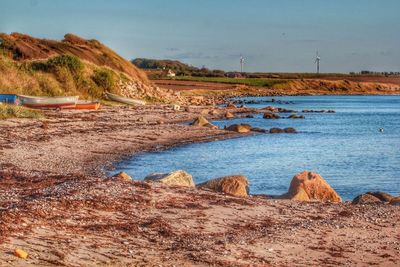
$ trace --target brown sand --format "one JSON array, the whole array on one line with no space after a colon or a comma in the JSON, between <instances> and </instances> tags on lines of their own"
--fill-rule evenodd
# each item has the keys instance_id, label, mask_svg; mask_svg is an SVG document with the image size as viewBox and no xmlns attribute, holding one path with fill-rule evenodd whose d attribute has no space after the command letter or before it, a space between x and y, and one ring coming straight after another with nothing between
<instances>
[{"instance_id":1,"label":"brown sand","mask_svg":"<svg viewBox=\"0 0 400 267\"><path fill-rule=\"evenodd\" d=\"M263 195L249 198L236 198L205 191L167 186L144 182L123 182L104 179L101 167L132 153L187 143L235 137L239 135L226 131L186 126L178 123L195 118L203 108L192 108L193 112L174 112L169 106L151 106L137 109L121 107L107 108L97 112L53 111L47 112L45 120L14 120L0 121L0 241L0 266L24 266L28 265L49 266L61 265L76 266L334 266L342 265L355 266L398 266L400 259L400 208L387 205L354 206L348 203L340 204L304 203L269 199ZM17 246L29 252L28 260L17 259L12 253Z\"/></svg>"}]
</instances>

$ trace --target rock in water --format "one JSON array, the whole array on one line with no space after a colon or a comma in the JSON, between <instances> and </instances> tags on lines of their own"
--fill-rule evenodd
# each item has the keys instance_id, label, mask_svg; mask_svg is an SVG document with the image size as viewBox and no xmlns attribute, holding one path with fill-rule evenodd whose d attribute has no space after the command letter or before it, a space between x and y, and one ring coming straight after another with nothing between
<instances>
[{"instance_id":1,"label":"rock in water","mask_svg":"<svg viewBox=\"0 0 400 267\"><path fill-rule=\"evenodd\" d=\"M303 171L305 172L300 173L293 177L288 192L280 197L280 198L302 201L320 201L341 202L341 198L336 192L319 174L307 171Z\"/></svg>"},{"instance_id":2,"label":"rock in water","mask_svg":"<svg viewBox=\"0 0 400 267\"><path fill-rule=\"evenodd\" d=\"M207 119L202 116L200 116L194 120L190 125L195 126L205 127L213 129L218 129L218 127L217 126L210 123Z\"/></svg>"},{"instance_id":3,"label":"rock in water","mask_svg":"<svg viewBox=\"0 0 400 267\"><path fill-rule=\"evenodd\" d=\"M285 128L284 131L286 133L297 133L296 129L289 127L290 128Z\"/></svg>"},{"instance_id":4,"label":"rock in water","mask_svg":"<svg viewBox=\"0 0 400 267\"><path fill-rule=\"evenodd\" d=\"M282 133L284 132L284 130L280 128L271 128L269 131L269 133L273 134Z\"/></svg>"},{"instance_id":5,"label":"rock in water","mask_svg":"<svg viewBox=\"0 0 400 267\"><path fill-rule=\"evenodd\" d=\"M270 112L266 112L265 114L264 112L263 118L266 119L279 119L280 117L280 116L274 113Z\"/></svg>"},{"instance_id":6,"label":"rock in water","mask_svg":"<svg viewBox=\"0 0 400 267\"><path fill-rule=\"evenodd\" d=\"M235 124L225 128L226 130L233 131L240 133L247 133L251 131L252 127L251 125L247 124Z\"/></svg>"},{"instance_id":7,"label":"rock in water","mask_svg":"<svg viewBox=\"0 0 400 267\"><path fill-rule=\"evenodd\" d=\"M390 200L389 204L392 205L396 206L400 206L400 196L398 197L394 197Z\"/></svg>"},{"instance_id":8,"label":"rock in water","mask_svg":"<svg viewBox=\"0 0 400 267\"><path fill-rule=\"evenodd\" d=\"M133 178L126 173L125 172L121 172L119 173L114 175L110 178L112 179L120 181L124 181L126 182L133 181Z\"/></svg>"},{"instance_id":9,"label":"rock in water","mask_svg":"<svg viewBox=\"0 0 400 267\"><path fill-rule=\"evenodd\" d=\"M294 119L304 119L305 117L306 116L294 114L292 114L287 118Z\"/></svg>"},{"instance_id":10,"label":"rock in water","mask_svg":"<svg viewBox=\"0 0 400 267\"><path fill-rule=\"evenodd\" d=\"M362 194L353 199L352 204L366 204L381 203L381 200L379 198L372 195L368 193L364 194Z\"/></svg>"},{"instance_id":11,"label":"rock in water","mask_svg":"<svg viewBox=\"0 0 400 267\"><path fill-rule=\"evenodd\" d=\"M159 173L151 174L145 177L144 180L147 181L153 181L162 183L167 185L174 186L178 186L195 187L195 184L194 184L192 175L182 170L178 170L170 173Z\"/></svg>"},{"instance_id":12,"label":"rock in water","mask_svg":"<svg viewBox=\"0 0 400 267\"><path fill-rule=\"evenodd\" d=\"M201 184L197 185L198 188L203 189L209 189L214 191L223 193L239 197L247 197L249 194L249 186L248 179L244 176L237 175L233 176L229 176L213 179Z\"/></svg>"}]
</instances>

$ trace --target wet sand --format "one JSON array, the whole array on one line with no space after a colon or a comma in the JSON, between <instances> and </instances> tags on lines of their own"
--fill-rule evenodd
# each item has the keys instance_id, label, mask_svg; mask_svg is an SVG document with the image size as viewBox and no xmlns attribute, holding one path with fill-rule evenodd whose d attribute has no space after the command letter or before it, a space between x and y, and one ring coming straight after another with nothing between
<instances>
[{"instance_id":1,"label":"wet sand","mask_svg":"<svg viewBox=\"0 0 400 267\"><path fill-rule=\"evenodd\" d=\"M57 265L78 266L334 266L342 265L355 266L398 266L400 250L400 207L385 205L354 206L350 204L306 203L269 199L265 196L253 196L249 198L238 198L200 190L167 186L139 181L127 182L105 179L104 167L112 167L112 163L134 153L189 143L242 136L232 132L187 126L181 123L208 112L210 107L192 107L189 112L176 112L166 106L151 106L142 108L108 107L98 111L87 112L65 111L48 111L44 120L28 120L14 119L0 122L0 256L0 266L24 266L28 265L51 266ZM29 258L25 260L14 257L13 252L17 246L29 252Z\"/></svg>"}]
</instances>

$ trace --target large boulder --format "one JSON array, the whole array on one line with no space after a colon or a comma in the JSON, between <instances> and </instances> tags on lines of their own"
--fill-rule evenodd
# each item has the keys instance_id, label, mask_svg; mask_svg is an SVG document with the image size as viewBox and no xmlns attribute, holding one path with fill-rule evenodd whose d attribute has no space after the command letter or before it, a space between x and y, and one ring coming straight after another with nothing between
<instances>
[{"instance_id":1,"label":"large boulder","mask_svg":"<svg viewBox=\"0 0 400 267\"><path fill-rule=\"evenodd\" d=\"M392 205L396 206L400 206L400 196L398 197L394 197L390 200L389 204Z\"/></svg>"},{"instance_id":2,"label":"large boulder","mask_svg":"<svg viewBox=\"0 0 400 267\"><path fill-rule=\"evenodd\" d=\"M263 116L264 119L279 119L280 117L280 116L274 113L270 112L265 112Z\"/></svg>"},{"instance_id":3,"label":"large boulder","mask_svg":"<svg viewBox=\"0 0 400 267\"><path fill-rule=\"evenodd\" d=\"M205 127L213 129L218 129L218 127L217 126L210 123L207 119L202 116L199 116L199 117L195 119L192 123L189 124L193 126Z\"/></svg>"},{"instance_id":4,"label":"large boulder","mask_svg":"<svg viewBox=\"0 0 400 267\"><path fill-rule=\"evenodd\" d=\"M226 130L233 131L240 133L247 133L251 131L252 127L251 125L247 124L235 124L230 126L229 126L225 128Z\"/></svg>"},{"instance_id":5,"label":"large boulder","mask_svg":"<svg viewBox=\"0 0 400 267\"><path fill-rule=\"evenodd\" d=\"M178 186L195 187L195 184L194 184L192 175L182 170L178 170L170 173L157 173L151 174L149 175L144 178L145 181L153 181L162 183L167 185L174 186Z\"/></svg>"},{"instance_id":6,"label":"large boulder","mask_svg":"<svg viewBox=\"0 0 400 267\"><path fill-rule=\"evenodd\" d=\"M208 189L214 191L223 193L239 197L247 197L249 194L249 184L247 178L244 176L237 175L233 176L229 176L213 179L203 183L197 185L197 188L204 189Z\"/></svg>"},{"instance_id":7,"label":"large boulder","mask_svg":"<svg viewBox=\"0 0 400 267\"><path fill-rule=\"evenodd\" d=\"M291 182L289 189L287 193L281 196L281 198L294 200L301 201L322 201L337 202L341 202L341 198L336 192L324 179L321 175L309 171L305 171L294 176Z\"/></svg>"}]
</instances>

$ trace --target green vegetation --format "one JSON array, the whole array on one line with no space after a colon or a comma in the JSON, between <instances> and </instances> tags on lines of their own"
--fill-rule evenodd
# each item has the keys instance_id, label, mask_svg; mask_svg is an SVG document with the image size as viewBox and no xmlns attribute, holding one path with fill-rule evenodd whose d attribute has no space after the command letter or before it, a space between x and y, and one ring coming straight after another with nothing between
<instances>
[{"instance_id":1,"label":"green vegetation","mask_svg":"<svg viewBox=\"0 0 400 267\"><path fill-rule=\"evenodd\" d=\"M102 98L105 90L117 93L117 83L119 79L130 80L127 76L116 72L106 67L100 67L88 62L84 62L75 56L67 55L63 55L50 58L46 60L26 61L18 62L5 55L0 54L0 89L0 93L55 96L66 95L78 95L82 98Z\"/></svg>"},{"instance_id":2,"label":"green vegetation","mask_svg":"<svg viewBox=\"0 0 400 267\"><path fill-rule=\"evenodd\" d=\"M0 104L0 119L17 118L30 118L37 119L43 117L43 115L40 111L27 108L20 106L4 104Z\"/></svg>"},{"instance_id":3,"label":"green vegetation","mask_svg":"<svg viewBox=\"0 0 400 267\"><path fill-rule=\"evenodd\" d=\"M106 69L96 69L92 77L93 81L100 87L107 91L113 92L116 87L117 78L115 73L113 71Z\"/></svg>"},{"instance_id":4,"label":"green vegetation","mask_svg":"<svg viewBox=\"0 0 400 267\"><path fill-rule=\"evenodd\" d=\"M236 79L238 78L218 77L201 77L183 76L179 76L174 78L174 79L179 80L189 81L210 82L222 83L233 84L241 84L251 86L268 87L272 87L279 84L283 84L287 82L286 80L276 79L253 78L244 78Z\"/></svg>"},{"instance_id":5,"label":"green vegetation","mask_svg":"<svg viewBox=\"0 0 400 267\"><path fill-rule=\"evenodd\" d=\"M53 57L49 59L48 59L47 63L48 69L51 69L56 70L60 68L62 68L66 69L70 72L75 75L79 75L84 68L82 61L78 58L74 56L68 55L62 55L60 56Z\"/></svg>"}]
</instances>

